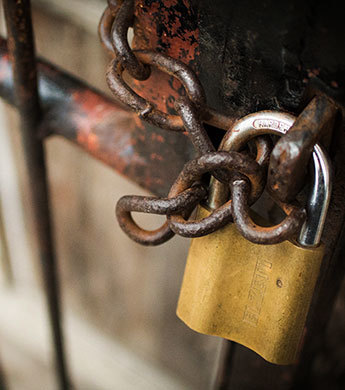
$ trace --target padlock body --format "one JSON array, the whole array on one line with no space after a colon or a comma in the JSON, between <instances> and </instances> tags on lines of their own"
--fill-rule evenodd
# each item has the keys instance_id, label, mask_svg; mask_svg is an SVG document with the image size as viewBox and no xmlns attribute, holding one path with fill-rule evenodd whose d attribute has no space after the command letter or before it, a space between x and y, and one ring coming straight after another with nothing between
<instances>
[{"instance_id":1,"label":"padlock body","mask_svg":"<svg viewBox=\"0 0 345 390\"><path fill-rule=\"evenodd\" d=\"M302 248L288 241L274 245L260 245L251 243L240 235L234 224L230 224L216 232L206 236L193 239L187 261L177 309L177 316L192 329L200 333L219 336L239 343L253 350L269 362L277 364L295 364L308 311L317 279L324 250L322 244L317 248L310 249ZM207 209L200 207L198 213L201 218L209 214Z\"/></svg>"}]
</instances>

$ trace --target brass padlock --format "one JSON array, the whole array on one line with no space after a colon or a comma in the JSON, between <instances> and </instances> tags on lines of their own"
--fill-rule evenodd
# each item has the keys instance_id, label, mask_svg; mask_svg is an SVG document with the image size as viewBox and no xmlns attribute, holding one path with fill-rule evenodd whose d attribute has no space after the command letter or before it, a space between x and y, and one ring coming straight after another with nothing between
<instances>
[{"instance_id":1,"label":"brass padlock","mask_svg":"<svg viewBox=\"0 0 345 390\"><path fill-rule=\"evenodd\" d=\"M209 235L193 239L188 257L178 304L177 316L192 329L200 333L219 336L239 343L253 350L269 362L277 364L291 364L296 361L310 303L318 276L324 250L323 244L319 243L330 198L331 183L329 162L321 147L316 145L313 152L313 170L314 178L307 207L307 219L301 230L297 243L287 241L273 245L260 245L249 242L239 234L233 223ZM287 114L266 111L247 116L236 123L232 130L233 138L232 144L239 148L252 137L260 134L271 133L278 134L285 133L292 125L295 118ZM209 214L210 210L206 207L200 207L198 213L201 218Z\"/></svg>"}]
</instances>

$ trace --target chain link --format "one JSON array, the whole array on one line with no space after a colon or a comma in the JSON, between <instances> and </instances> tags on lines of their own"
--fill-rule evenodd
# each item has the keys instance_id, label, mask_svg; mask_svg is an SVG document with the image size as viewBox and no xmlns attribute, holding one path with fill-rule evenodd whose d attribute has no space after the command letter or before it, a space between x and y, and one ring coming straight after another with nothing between
<instances>
[{"instance_id":1,"label":"chain link","mask_svg":"<svg viewBox=\"0 0 345 390\"><path fill-rule=\"evenodd\" d=\"M237 152L215 152L205 154L198 158L187 163L172 187L169 193L169 197L177 196L181 192L190 187L194 181L201 180L203 174L213 171L218 168L226 168L231 171L244 175L251 185L249 192L253 200L257 199L262 193L265 185L263 168L249 157ZM208 216L200 220L194 221L186 221L182 215L172 215L168 216L171 229L176 233L185 237L200 237L211 233L222 227L230 221L232 217L232 201L230 200L215 210Z\"/></svg>"},{"instance_id":2,"label":"chain link","mask_svg":"<svg viewBox=\"0 0 345 390\"><path fill-rule=\"evenodd\" d=\"M120 58L115 57L111 62L107 71L107 79L108 85L114 95L118 99L137 113L139 117L156 126L164 129L181 132L185 131L181 117L177 115L168 114L156 108L154 104L141 97L127 85L123 79L122 74L125 68ZM180 61L171 58L161 53L145 50L134 50L133 53L145 64L156 67L163 72L167 73L177 78L183 85L189 98L197 108L201 109L206 104L205 94L203 88L194 72L186 65Z\"/></svg>"},{"instance_id":3,"label":"chain link","mask_svg":"<svg viewBox=\"0 0 345 390\"><path fill-rule=\"evenodd\" d=\"M208 234L224 226L233 219L242 235L252 242L263 244L274 244L292 238L297 232L305 218L305 210L294 205L278 202L287 215L282 223L268 228L258 227L249 216L249 206L260 197L266 182L268 164L271 151L271 144L267 137L260 136L254 139L257 152L255 160L243 152L227 151L216 151L203 126L203 122L231 132L234 122L233 118L222 115L207 106L204 90L197 76L191 68L182 62L159 52L147 50L131 50L127 40L128 29L133 26L134 16L134 0L126 0L120 1L110 0L99 25L99 34L104 47L114 56L107 70L107 82L114 96L128 107L136 112L140 118L163 129L187 133L200 157L187 163L172 187L167 198L128 196L122 197L117 204L116 213L120 225L124 232L135 241L145 245L158 245L170 239L175 233L188 237L196 237ZM177 115L168 114L160 110L151 102L138 95L123 79L123 72L127 71L136 81L149 79L151 66L180 80L185 89L186 95L177 100L175 104ZM201 220L186 221L195 206L208 197L208 202L214 204L212 199L219 188L224 188L217 180L226 184L231 196L230 200L225 199L209 216ZM167 221L159 229L148 231L139 227L132 218L131 212L140 212L167 215ZM206 173L212 173L215 184L209 194L202 182Z\"/></svg>"},{"instance_id":4,"label":"chain link","mask_svg":"<svg viewBox=\"0 0 345 390\"><path fill-rule=\"evenodd\" d=\"M277 202L285 213L287 215L285 219L277 225L268 227L260 226L252 220L249 213L248 196L248 183L242 179L237 179L230 182L230 187L233 207L232 210L233 219L238 229L243 236L250 241L259 244L276 244L291 238L298 233L306 217L306 211L294 205L280 202Z\"/></svg>"},{"instance_id":5,"label":"chain link","mask_svg":"<svg viewBox=\"0 0 345 390\"><path fill-rule=\"evenodd\" d=\"M163 215L167 215L177 213L184 213L188 210L192 211L196 205L206 197L207 191L205 187L200 184L193 183L191 187L180 193L177 196L168 198L160 198L140 196L123 196L118 202L116 208L116 215L120 226L130 238L141 244L148 245L158 245L165 242L174 236L174 234L167 221L158 229L150 231L140 228L132 218L131 212L139 212Z\"/></svg>"}]
</instances>

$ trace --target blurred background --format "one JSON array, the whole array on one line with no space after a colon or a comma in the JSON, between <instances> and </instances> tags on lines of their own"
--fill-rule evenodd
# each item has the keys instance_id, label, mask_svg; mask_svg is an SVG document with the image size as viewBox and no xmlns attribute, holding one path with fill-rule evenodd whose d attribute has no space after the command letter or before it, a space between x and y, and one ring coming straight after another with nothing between
<instances>
[{"instance_id":1,"label":"blurred background","mask_svg":"<svg viewBox=\"0 0 345 390\"><path fill-rule=\"evenodd\" d=\"M207 389L211 381L219 344L218 339L197 334L189 329L174 315L188 248L189 240L177 237L162 246L154 248L143 247L131 241L118 227L114 214L115 202L124 194L146 194L141 189L66 141L55 136L46 142L50 189L55 235L62 288L67 355L76 389L104 390L117 389ZM50 335L40 279L40 270L34 244L30 236L30 203L25 195L27 186L15 111L1 101L0 112L1 221L3 227L1 248L0 287L0 359L11 389L22 390L55 389L54 373L51 362ZM32 0L33 18L38 54L108 94L105 78L105 70L109 60L97 37L97 24L106 5L106 0ZM138 215L138 220L145 226L158 226L163 219ZM1 32L6 34L1 14Z\"/></svg>"}]
</instances>

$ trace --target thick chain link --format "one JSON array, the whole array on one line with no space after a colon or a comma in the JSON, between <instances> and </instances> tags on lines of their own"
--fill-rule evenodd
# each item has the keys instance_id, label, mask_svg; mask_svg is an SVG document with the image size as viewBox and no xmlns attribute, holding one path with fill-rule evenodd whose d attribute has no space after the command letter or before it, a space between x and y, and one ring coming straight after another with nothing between
<instances>
[{"instance_id":1,"label":"thick chain link","mask_svg":"<svg viewBox=\"0 0 345 390\"><path fill-rule=\"evenodd\" d=\"M114 57L110 63L107 73L107 82L114 96L146 121L163 129L187 133L200 157L187 163L172 187L167 198L160 198L136 196L126 196L121 198L117 204L116 213L120 226L130 238L144 245L158 245L170 239L175 233L188 237L196 237L208 234L224 226L233 219L239 230L250 241L262 244L271 244L280 242L295 236L305 218L305 213L303 208L278 202L287 215L284 221L277 225L269 228L257 227L250 218L248 212L249 206L261 196L266 183L268 161L271 153L270 142L263 136L255 138L257 153L256 160L241 152L216 151L203 126L204 122L230 132L234 122L233 118L222 115L207 106L204 90L197 76L191 68L182 62L159 52L147 50L131 50L127 40L128 29L133 26L134 16L134 0L126 0L120 1L108 0L108 7L103 14L99 28L100 37L104 46ZM187 95L177 100L175 104L177 115L168 114L160 110L151 102L138 95L123 79L123 72L127 71L135 80L147 80L150 76L152 66L180 80L185 89ZM205 173L210 173L221 182L229 186L231 198L202 220L186 221L198 203L208 198L209 194L203 182ZM139 227L132 218L131 212L141 212L167 215L167 220L161 228L149 232Z\"/></svg>"}]
</instances>

